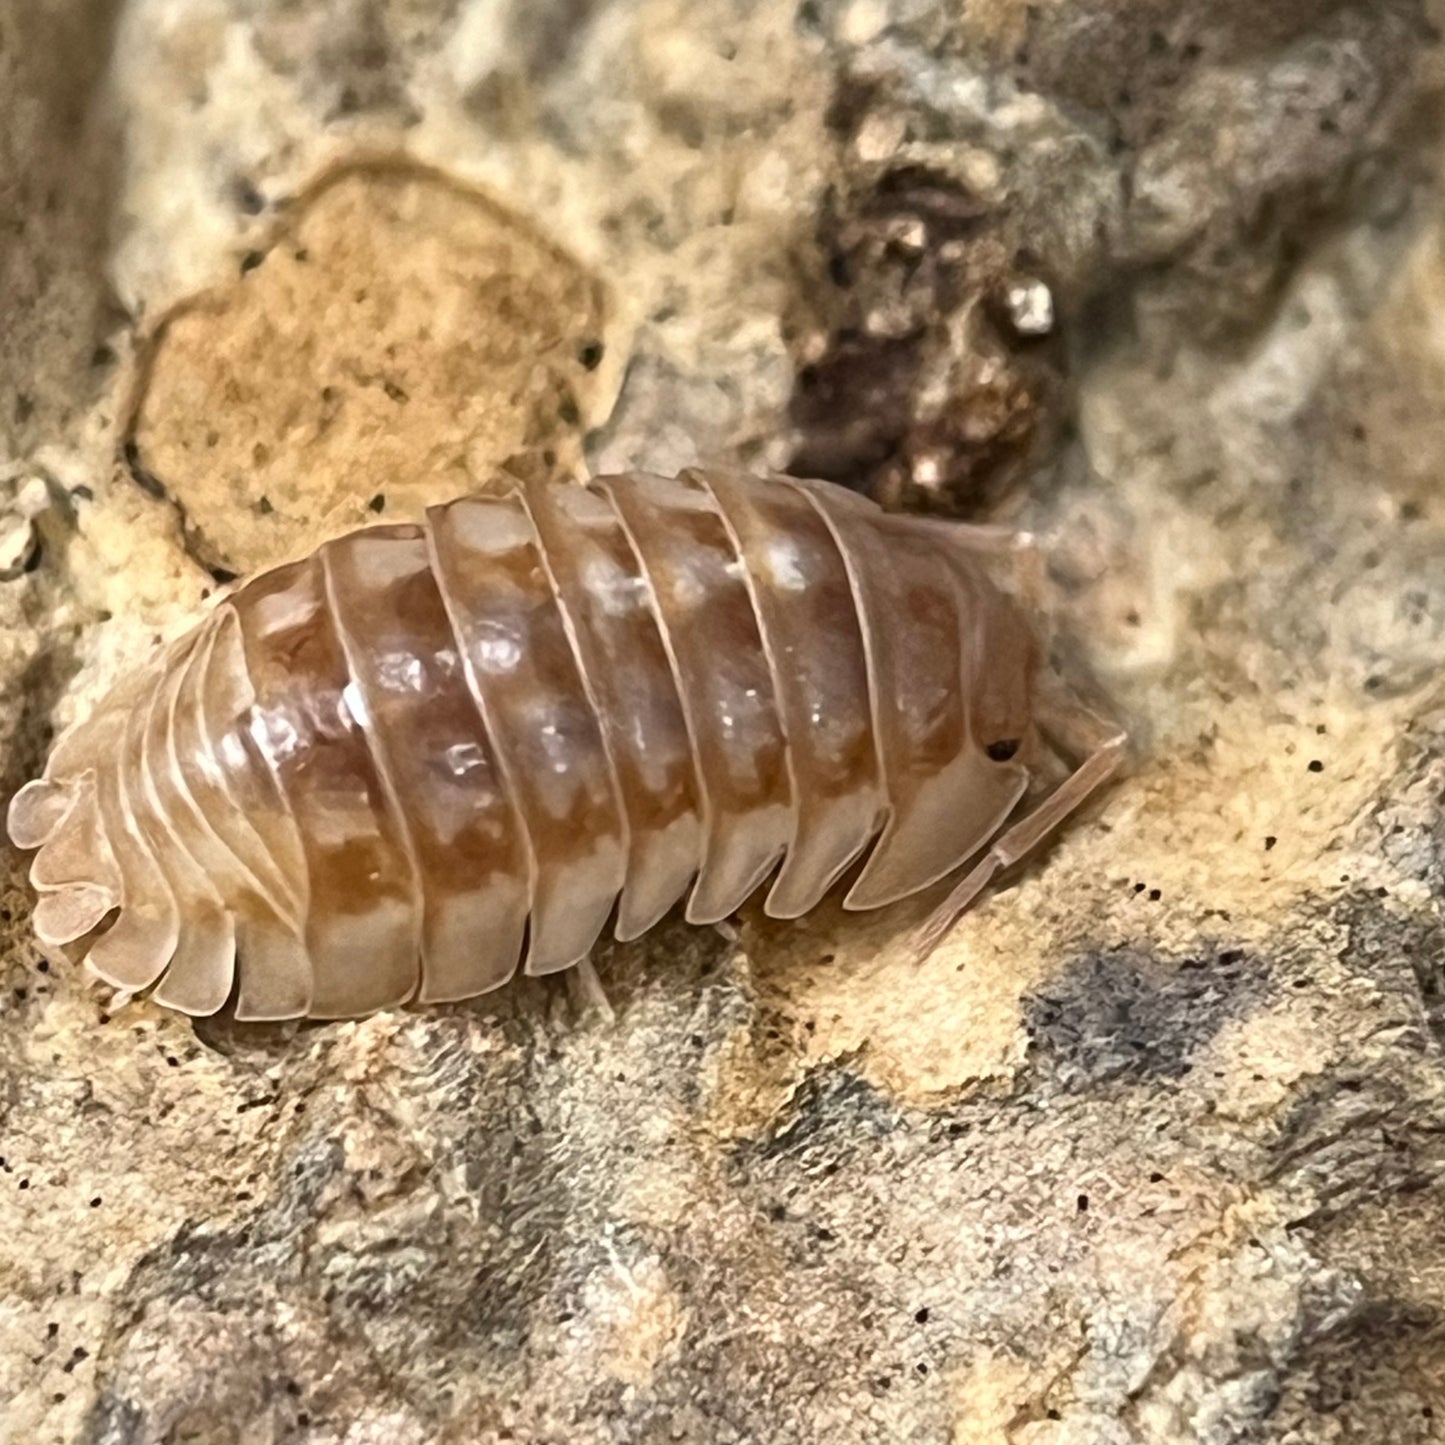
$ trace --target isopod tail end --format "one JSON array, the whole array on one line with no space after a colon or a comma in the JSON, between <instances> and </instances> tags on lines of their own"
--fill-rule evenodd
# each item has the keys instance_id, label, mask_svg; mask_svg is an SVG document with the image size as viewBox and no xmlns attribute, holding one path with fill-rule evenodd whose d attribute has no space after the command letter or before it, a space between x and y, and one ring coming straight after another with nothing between
<instances>
[{"instance_id":1,"label":"isopod tail end","mask_svg":"<svg viewBox=\"0 0 1445 1445\"><path fill-rule=\"evenodd\" d=\"M43 946L57 947L72 943L96 929L116 905L110 890L92 885L77 884L40 896L32 916L32 924L37 938Z\"/></svg>"},{"instance_id":2,"label":"isopod tail end","mask_svg":"<svg viewBox=\"0 0 1445 1445\"><path fill-rule=\"evenodd\" d=\"M97 928L120 902L120 881L104 832L96 802L93 777L87 774L59 779L48 777L29 783L12 797L7 816L7 830L14 847L36 851L29 877L40 894L32 920L37 937L44 946L71 944Z\"/></svg>"},{"instance_id":3,"label":"isopod tail end","mask_svg":"<svg viewBox=\"0 0 1445 1445\"><path fill-rule=\"evenodd\" d=\"M76 802L77 792L73 785L41 777L26 784L12 797L7 812L7 832L15 848L28 851L42 847L63 823Z\"/></svg>"}]
</instances>

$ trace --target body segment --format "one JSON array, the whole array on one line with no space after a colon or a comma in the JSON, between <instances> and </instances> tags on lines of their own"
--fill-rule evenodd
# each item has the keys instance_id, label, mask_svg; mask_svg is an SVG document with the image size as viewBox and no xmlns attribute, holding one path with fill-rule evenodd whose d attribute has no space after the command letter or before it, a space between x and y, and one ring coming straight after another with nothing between
<instances>
[{"instance_id":1,"label":"body segment","mask_svg":"<svg viewBox=\"0 0 1445 1445\"><path fill-rule=\"evenodd\" d=\"M36 855L37 931L52 944L93 937L89 965L105 980L199 1015L233 1002L242 1018L349 1017L404 1002L461 999L503 984L519 968L546 974L582 960L604 930L635 938L681 901L694 923L723 919L770 878L765 907L779 918L802 915L860 858L846 906L872 909L922 890L994 844L944 909L950 919L994 871L1046 832L1114 767L1122 740L1096 727L1069 742L1089 760L1047 803L995 840L1025 791L1036 746L1038 655L1027 620L981 567L970 531L893 515L828 484L690 471L675 480L636 473L581 485L533 483L431 509L424 525L366 528L247 583L60 741L42 778L12 800L10 834Z\"/></svg>"}]
</instances>

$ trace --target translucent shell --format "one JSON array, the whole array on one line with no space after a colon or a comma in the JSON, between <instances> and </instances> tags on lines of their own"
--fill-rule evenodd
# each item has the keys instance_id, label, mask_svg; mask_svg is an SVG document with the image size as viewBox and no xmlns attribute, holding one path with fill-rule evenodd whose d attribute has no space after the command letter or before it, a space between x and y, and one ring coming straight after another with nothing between
<instances>
[{"instance_id":1,"label":"translucent shell","mask_svg":"<svg viewBox=\"0 0 1445 1445\"><path fill-rule=\"evenodd\" d=\"M89 941L89 966L106 981L198 1015L232 1004L241 1018L348 1017L407 1002L458 1000L502 985L521 967L539 975L578 963L606 930L634 939L680 902L693 923L722 920L765 883L767 912L787 919L807 912L857 862L847 907L876 908L933 884L988 844L1019 801L1029 778L1023 749L1037 655L1027 623L945 526L895 516L828 484L690 471L675 479L634 473L580 484L527 483L431 509L424 524L366 528L250 581L61 739L41 778L12 800L8 825L16 846L35 849L36 931L49 944ZM1017 714L1007 741L975 735L980 676Z\"/></svg>"}]
</instances>

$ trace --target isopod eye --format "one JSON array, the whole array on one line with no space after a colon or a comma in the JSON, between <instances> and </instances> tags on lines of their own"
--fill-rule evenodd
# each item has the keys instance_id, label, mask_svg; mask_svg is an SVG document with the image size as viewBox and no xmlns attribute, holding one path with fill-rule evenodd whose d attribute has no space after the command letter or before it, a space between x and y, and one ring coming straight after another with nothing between
<instances>
[{"instance_id":1,"label":"isopod eye","mask_svg":"<svg viewBox=\"0 0 1445 1445\"><path fill-rule=\"evenodd\" d=\"M1007 739L994 742L988 745L985 751L988 758L993 761L1002 763L1011 760L1019 750L1020 744L1020 739Z\"/></svg>"}]
</instances>

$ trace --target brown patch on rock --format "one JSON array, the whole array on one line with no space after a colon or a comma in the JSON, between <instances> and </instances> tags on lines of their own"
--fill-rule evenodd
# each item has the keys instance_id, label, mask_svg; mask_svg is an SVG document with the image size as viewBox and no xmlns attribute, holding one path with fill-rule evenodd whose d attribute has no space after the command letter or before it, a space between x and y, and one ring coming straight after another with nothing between
<instances>
[{"instance_id":1,"label":"brown patch on rock","mask_svg":"<svg viewBox=\"0 0 1445 1445\"><path fill-rule=\"evenodd\" d=\"M518 453L539 453L549 466L575 466L586 418L595 414L602 386L591 356L605 331L602 286L568 255L509 209L438 173L404 164L374 163L345 167L324 177L299 200L266 249L247 253L232 284L188 301L161 320L139 378L125 451L133 479L174 499L185 515L191 548L208 566L242 574L311 548L330 534L371 522L382 509L388 521L413 519L427 505L469 490Z\"/></svg>"},{"instance_id":2,"label":"brown patch on rock","mask_svg":"<svg viewBox=\"0 0 1445 1445\"><path fill-rule=\"evenodd\" d=\"M1048 964L1038 938L992 909L979 912L945 946L923 961L911 955L908 934L922 912L916 903L868 915L846 915L834 900L797 925L781 925L754 914L748 928L751 972L766 1023L792 1034L792 1088L808 1069L845 1060L874 1087L897 1102L924 1105L966 1091L1008 1088L1028 1046L1021 1013L1027 993L1047 975ZM748 1059L748 1069L759 1074L759 1059Z\"/></svg>"},{"instance_id":3,"label":"brown patch on rock","mask_svg":"<svg viewBox=\"0 0 1445 1445\"><path fill-rule=\"evenodd\" d=\"M853 485L891 507L969 515L989 510L1057 434L1067 400L1062 350L1056 338L1051 296L1033 258L1004 240L988 201L974 193L967 180L933 166L889 163L849 189L832 193L820 221L818 238L827 278L815 299L823 326L806 333L791 414L800 436L789 470ZM834 122L867 148L868 101L858 96L835 105ZM1045 313L1021 318L1016 308L1031 291L1044 299Z\"/></svg>"}]
</instances>

